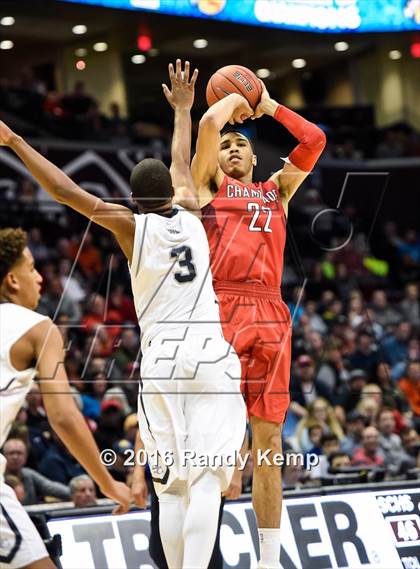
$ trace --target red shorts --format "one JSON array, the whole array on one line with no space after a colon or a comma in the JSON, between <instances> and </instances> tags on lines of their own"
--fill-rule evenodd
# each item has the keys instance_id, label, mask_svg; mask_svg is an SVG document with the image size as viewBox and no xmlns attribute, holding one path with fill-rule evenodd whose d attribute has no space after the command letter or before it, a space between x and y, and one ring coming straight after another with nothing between
<instances>
[{"instance_id":1,"label":"red shorts","mask_svg":"<svg viewBox=\"0 0 420 569\"><path fill-rule=\"evenodd\" d=\"M255 416L277 423L283 423L290 400L289 388L291 357L291 316L286 304L282 301L278 289L256 284L215 281L215 289L219 302L220 313L225 339L233 345L241 361L242 367L241 389L244 394L249 416Z\"/></svg>"}]
</instances>

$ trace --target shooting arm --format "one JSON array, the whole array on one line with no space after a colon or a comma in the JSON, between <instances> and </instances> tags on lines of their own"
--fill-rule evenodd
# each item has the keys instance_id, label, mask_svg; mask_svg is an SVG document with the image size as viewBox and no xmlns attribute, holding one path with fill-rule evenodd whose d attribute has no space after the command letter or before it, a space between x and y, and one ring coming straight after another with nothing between
<instances>
[{"instance_id":1,"label":"shooting arm","mask_svg":"<svg viewBox=\"0 0 420 569\"><path fill-rule=\"evenodd\" d=\"M288 202L308 175L315 165L326 145L326 137L323 131L319 127L303 118L303 117L271 99L266 103L267 109L265 112L271 116L286 128L299 142L290 154L284 168L272 176L282 190L284 199Z\"/></svg>"},{"instance_id":2,"label":"shooting arm","mask_svg":"<svg viewBox=\"0 0 420 569\"><path fill-rule=\"evenodd\" d=\"M223 176L218 165L218 156L220 140L220 132L227 122L230 121L235 112L242 107L244 114L251 115L252 111L248 105L246 100L240 94L230 94L210 107L203 116L200 121L196 146L196 153L193 159L192 166L192 175L196 187L200 189L208 184L210 180L215 179L217 175ZM221 179L216 181L216 183L221 182Z\"/></svg>"}]
</instances>

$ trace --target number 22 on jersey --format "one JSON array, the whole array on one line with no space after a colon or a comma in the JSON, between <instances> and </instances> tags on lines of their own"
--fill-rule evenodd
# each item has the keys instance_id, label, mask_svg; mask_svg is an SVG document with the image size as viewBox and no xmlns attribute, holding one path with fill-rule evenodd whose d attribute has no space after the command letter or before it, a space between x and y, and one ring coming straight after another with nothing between
<instances>
[{"instance_id":1,"label":"number 22 on jersey","mask_svg":"<svg viewBox=\"0 0 420 569\"><path fill-rule=\"evenodd\" d=\"M272 231L270 224L272 216L272 212L270 208L258 205L258 203L250 202L248 205L248 212L254 212L252 218L248 227L249 231L255 232L259 232L263 231L267 233L271 233ZM256 225L258 222L265 225Z\"/></svg>"}]
</instances>

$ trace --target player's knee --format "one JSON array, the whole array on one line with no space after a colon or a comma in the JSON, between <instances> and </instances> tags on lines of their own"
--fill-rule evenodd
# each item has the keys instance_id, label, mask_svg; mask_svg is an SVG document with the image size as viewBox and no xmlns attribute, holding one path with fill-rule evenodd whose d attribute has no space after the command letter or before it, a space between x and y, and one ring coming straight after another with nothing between
<instances>
[{"instance_id":1,"label":"player's knee","mask_svg":"<svg viewBox=\"0 0 420 569\"><path fill-rule=\"evenodd\" d=\"M282 447L281 440L281 431L280 426L272 423L264 422L259 422L253 425L253 432L252 434L254 447L263 450L271 449L274 452L280 453Z\"/></svg>"},{"instance_id":2,"label":"player's knee","mask_svg":"<svg viewBox=\"0 0 420 569\"><path fill-rule=\"evenodd\" d=\"M281 441L281 435L276 433L266 434L266 437L262 438L260 441L259 449L262 451L265 451L269 449L272 453L280 453L282 448Z\"/></svg>"}]
</instances>

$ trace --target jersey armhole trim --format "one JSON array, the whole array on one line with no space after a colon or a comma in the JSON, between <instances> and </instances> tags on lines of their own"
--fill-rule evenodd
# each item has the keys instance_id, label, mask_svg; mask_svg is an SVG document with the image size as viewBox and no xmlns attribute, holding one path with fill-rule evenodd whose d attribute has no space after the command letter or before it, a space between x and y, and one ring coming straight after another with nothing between
<instances>
[{"instance_id":1,"label":"jersey armhole trim","mask_svg":"<svg viewBox=\"0 0 420 569\"><path fill-rule=\"evenodd\" d=\"M135 277L136 277L139 271L140 262L145 238L148 218L142 214L134 214L135 222L135 227L133 249L131 264L132 265L128 264L130 273ZM142 230L141 238L139 241L138 237ZM142 216L144 216L144 222L142 217Z\"/></svg>"}]
</instances>

